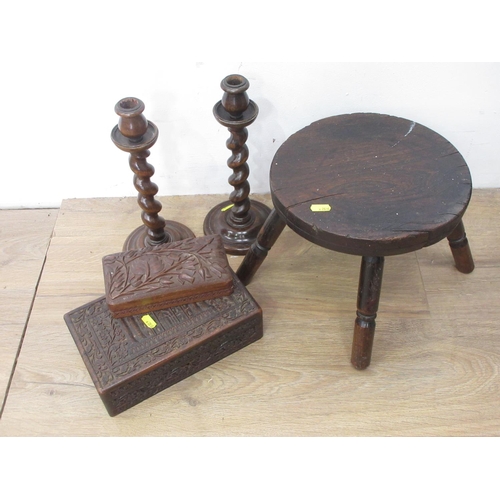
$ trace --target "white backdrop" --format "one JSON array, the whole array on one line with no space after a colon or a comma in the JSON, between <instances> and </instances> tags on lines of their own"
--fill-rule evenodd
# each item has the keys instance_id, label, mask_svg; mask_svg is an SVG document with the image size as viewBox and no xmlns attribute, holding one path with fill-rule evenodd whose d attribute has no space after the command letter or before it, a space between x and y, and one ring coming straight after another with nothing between
<instances>
[{"instance_id":1,"label":"white backdrop","mask_svg":"<svg viewBox=\"0 0 500 500\"><path fill-rule=\"evenodd\" d=\"M233 35L224 25L231 18L220 16L221 34L212 36L217 30L212 21L205 30L152 9L154 2L135 3L125 1L96 4L64 2L27 2L8 7L0 42L3 46L3 118L1 122L3 180L0 184L0 208L57 207L64 198L136 196L126 154L115 147L109 137L118 120L113 105L124 96L138 97L146 104L145 116L159 127L160 135L149 159L156 171L153 180L159 187L159 195L229 193L226 140L230 134L213 119L212 108L221 97L220 80L232 73L240 73L251 81L248 95L261 108L256 122L249 127L250 177L251 192L267 193L269 168L274 153L289 135L317 119L336 114L365 111L391 114L414 120L439 132L456 146L470 166L474 187L500 187L500 63L483 62L297 62L282 49L279 34L270 45L260 46L258 56L284 57L285 62L241 62L235 58L252 54L238 47L238 29ZM210 62L210 48L219 60L227 55L233 62ZM333 45L329 53L340 60L344 52ZM265 19L260 29L266 31L268 25ZM298 57L315 52L296 52ZM249 29L243 21L242 33ZM251 30L256 40L260 32ZM369 45L364 53L372 56ZM208 9L197 16L209 15Z\"/></svg>"}]
</instances>

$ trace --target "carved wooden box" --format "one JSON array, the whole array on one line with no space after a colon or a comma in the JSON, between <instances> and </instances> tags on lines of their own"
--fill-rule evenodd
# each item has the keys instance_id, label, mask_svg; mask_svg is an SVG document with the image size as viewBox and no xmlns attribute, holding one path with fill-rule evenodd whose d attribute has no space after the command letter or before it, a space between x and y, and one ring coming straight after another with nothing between
<instances>
[{"instance_id":1,"label":"carved wooden box","mask_svg":"<svg viewBox=\"0 0 500 500\"><path fill-rule=\"evenodd\" d=\"M104 296L66 314L64 318L108 413L114 416L261 338L263 334L262 310L234 274L234 291L231 295L156 311L148 314L116 319L111 315Z\"/></svg>"},{"instance_id":2,"label":"carved wooden box","mask_svg":"<svg viewBox=\"0 0 500 500\"><path fill-rule=\"evenodd\" d=\"M233 290L233 278L220 235L210 235L202 237L186 239L170 243L112 254L103 258L103 269L106 301L112 315L118 318L149 312L183 304L229 295Z\"/></svg>"}]
</instances>

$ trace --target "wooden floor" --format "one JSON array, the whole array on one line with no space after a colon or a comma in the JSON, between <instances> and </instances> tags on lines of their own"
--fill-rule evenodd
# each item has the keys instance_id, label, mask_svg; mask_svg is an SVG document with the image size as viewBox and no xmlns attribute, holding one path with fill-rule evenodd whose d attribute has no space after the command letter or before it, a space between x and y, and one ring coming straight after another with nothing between
<instances>
[{"instance_id":1,"label":"wooden floor","mask_svg":"<svg viewBox=\"0 0 500 500\"><path fill-rule=\"evenodd\" d=\"M500 436L500 408L500 190L475 190L464 221L476 264L475 272L465 276L455 270L446 240L416 253L387 258L372 363L366 371L355 371L349 363L360 258L324 250L304 240L287 228L248 288L264 311L264 338L259 341L113 418L108 416L63 319L63 314L104 294L101 257L121 250L124 239L141 222L135 198L65 200L59 210L0 211L0 332L0 396L3 400L0 436ZM162 216L185 223L200 237L205 213L225 197L218 196L162 197ZM236 269L242 257L229 257L230 265ZM270 203L267 196L252 195L256 199Z\"/></svg>"}]
</instances>

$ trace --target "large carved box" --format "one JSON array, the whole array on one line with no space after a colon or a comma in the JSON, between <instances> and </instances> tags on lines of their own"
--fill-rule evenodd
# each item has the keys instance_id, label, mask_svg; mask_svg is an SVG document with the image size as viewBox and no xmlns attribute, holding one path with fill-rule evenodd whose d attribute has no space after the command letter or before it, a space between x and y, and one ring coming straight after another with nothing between
<instances>
[{"instance_id":1,"label":"large carved box","mask_svg":"<svg viewBox=\"0 0 500 500\"><path fill-rule=\"evenodd\" d=\"M237 277L233 275L234 291L231 295L133 316L117 319L112 316L104 296L66 314L64 318L108 413L114 416L124 411L261 338L263 334L262 310Z\"/></svg>"}]
</instances>

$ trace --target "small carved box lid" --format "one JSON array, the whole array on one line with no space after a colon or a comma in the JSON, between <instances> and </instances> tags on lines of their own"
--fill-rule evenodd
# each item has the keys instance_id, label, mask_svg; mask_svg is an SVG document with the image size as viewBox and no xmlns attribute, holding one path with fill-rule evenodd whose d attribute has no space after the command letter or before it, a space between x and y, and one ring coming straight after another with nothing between
<instances>
[{"instance_id":1,"label":"small carved box lid","mask_svg":"<svg viewBox=\"0 0 500 500\"><path fill-rule=\"evenodd\" d=\"M220 235L209 235L202 237L194 238L108 255L103 258L103 266L106 302L114 318L121 318L229 295L233 292L233 277Z\"/></svg>"}]
</instances>

